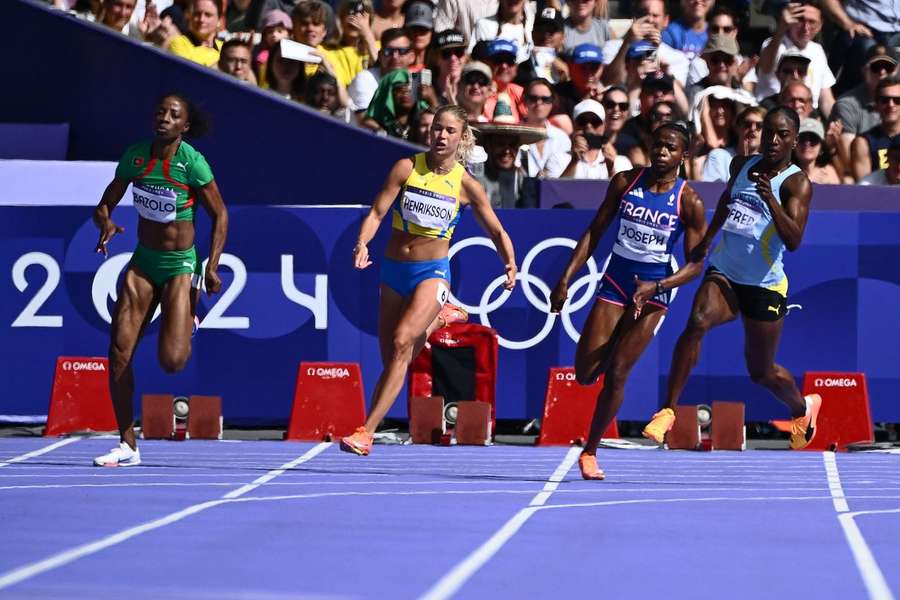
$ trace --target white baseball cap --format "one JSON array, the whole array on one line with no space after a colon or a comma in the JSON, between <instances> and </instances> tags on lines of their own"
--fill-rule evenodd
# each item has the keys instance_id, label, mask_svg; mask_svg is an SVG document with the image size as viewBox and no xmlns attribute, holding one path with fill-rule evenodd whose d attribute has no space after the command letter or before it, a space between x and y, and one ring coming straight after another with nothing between
<instances>
[{"instance_id":1,"label":"white baseball cap","mask_svg":"<svg viewBox=\"0 0 900 600\"><path fill-rule=\"evenodd\" d=\"M573 113L573 120L577 120L580 115L587 113L595 113L601 120L605 122L605 111L603 105L599 102L593 99L585 99L574 106Z\"/></svg>"}]
</instances>

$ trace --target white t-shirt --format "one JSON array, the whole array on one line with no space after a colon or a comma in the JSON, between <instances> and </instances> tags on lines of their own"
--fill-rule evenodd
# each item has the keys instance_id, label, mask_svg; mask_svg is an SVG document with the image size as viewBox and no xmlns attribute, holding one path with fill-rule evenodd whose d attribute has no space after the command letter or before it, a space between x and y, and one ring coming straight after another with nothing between
<instances>
[{"instance_id":1,"label":"white t-shirt","mask_svg":"<svg viewBox=\"0 0 900 600\"><path fill-rule=\"evenodd\" d=\"M545 171L548 178L559 178L570 161L571 140L562 130L549 123L546 126L548 137L545 142L542 155L538 152L537 144L522 146L517 157L517 166L522 167L522 154L527 154L526 164L527 168L526 177L537 177L541 171Z\"/></svg>"},{"instance_id":2,"label":"white t-shirt","mask_svg":"<svg viewBox=\"0 0 900 600\"><path fill-rule=\"evenodd\" d=\"M789 49L796 49L804 56L810 59L807 76L803 82L811 89L813 106L818 109L819 96L823 88L829 88L835 84L836 80L828 64L828 60L823 48L820 44L810 41L803 50L799 48L785 35L778 49L775 64L775 70L781 56ZM755 92L757 99L761 100L781 91L781 87L774 70L770 73L758 72L758 82ZM771 37L763 42L762 49L766 48L771 41Z\"/></svg>"},{"instance_id":3,"label":"white t-shirt","mask_svg":"<svg viewBox=\"0 0 900 600\"><path fill-rule=\"evenodd\" d=\"M886 169L881 169L864 176L859 183L861 185L875 185L884 186L893 185L887 180Z\"/></svg>"},{"instance_id":4,"label":"white t-shirt","mask_svg":"<svg viewBox=\"0 0 900 600\"><path fill-rule=\"evenodd\" d=\"M605 180L610 178L605 159L602 152L598 152L597 158L592 162L579 161L576 166L576 170L573 179L600 179ZM633 166L629 159L622 155L617 155L613 165L615 172L618 173L632 168Z\"/></svg>"},{"instance_id":5,"label":"white t-shirt","mask_svg":"<svg viewBox=\"0 0 900 600\"><path fill-rule=\"evenodd\" d=\"M660 62L668 65L668 73L678 80L682 85L686 85L688 75L689 61L686 54L663 43L659 45L658 54ZM603 47L603 56L604 64L610 64L618 53L623 43L623 39L612 39L605 43Z\"/></svg>"},{"instance_id":6,"label":"white t-shirt","mask_svg":"<svg viewBox=\"0 0 900 600\"><path fill-rule=\"evenodd\" d=\"M355 76L349 85L347 90L350 100L350 110L355 111L362 111L367 109L377 89L378 84L382 76L381 71L379 67L373 67L362 71Z\"/></svg>"},{"instance_id":7,"label":"white t-shirt","mask_svg":"<svg viewBox=\"0 0 900 600\"><path fill-rule=\"evenodd\" d=\"M469 49L470 53L478 41L490 41L496 39L510 40L516 44L518 51L516 59L519 64L529 59L534 46L531 34L533 26L534 14L529 9L530 4L525 5L525 18L524 23L517 24L507 23L500 25L496 15L481 19L476 23L473 34L470 40Z\"/></svg>"}]
</instances>

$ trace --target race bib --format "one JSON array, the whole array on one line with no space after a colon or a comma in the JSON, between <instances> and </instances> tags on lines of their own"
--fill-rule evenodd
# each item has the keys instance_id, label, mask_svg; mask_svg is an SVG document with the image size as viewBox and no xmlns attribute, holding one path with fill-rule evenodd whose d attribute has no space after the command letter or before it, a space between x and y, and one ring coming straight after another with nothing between
<instances>
[{"instance_id":1,"label":"race bib","mask_svg":"<svg viewBox=\"0 0 900 600\"><path fill-rule=\"evenodd\" d=\"M763 217L763 212L752 203L741 199L739 196L732 199L728 206L728 215L723 226L724 230L746 237L758 239L757 229L757 225Z\"/></svg>"},{"instance_id":2,"label":"race bib","mask_svg":"<svg viewBox=\"0 0 900 600\"><path fill-rule=\"evenodd\" d=\"M165 223L174 221L176 216L177 196L175 191L168 188L141 183L133 182L132 186L133 194L133 203L141 217L153 221Z\"/></svg>"},{"instance_id":3,"label":"race bib","mask_svg":"<svg viewBox=\"0 0 900 600\"><path fill-rule=\"evenodd\" d=\"M619 244L636 253L643 254L666 254L671 232L622 219L619 226L618 239Z\"/></svg>"},{"instance_id":4,"label":"race bib","mask_svg":"<svg viewBox=\"0 0 900 600\"><path fill-rule=\"evenodd\" d=\"M453 219L456 207L456 199L419 188L407 187L401 201L401 212L404 220L424 228L443 230L449 226Z\"/></svg>"}]
</instances>

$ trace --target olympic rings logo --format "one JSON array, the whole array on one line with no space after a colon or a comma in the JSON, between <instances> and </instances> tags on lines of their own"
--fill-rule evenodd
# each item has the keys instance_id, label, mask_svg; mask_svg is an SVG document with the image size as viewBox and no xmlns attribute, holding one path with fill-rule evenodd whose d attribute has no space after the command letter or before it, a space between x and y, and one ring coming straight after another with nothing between
<instances>
[{"instance_id":1,"label":"olympic rings logo","mask_svg":"<svg viewBox=\"0 0 900 600\"><path fill-rule=\"evenodd\" d=\"M550 297L552 290L544 281L530 272L532 264L537 256L546 249L556 247L575 248L578 241L563 237L556 237L543 240L530 249L522 262L515 279L520 282L522 291L532 306L547 315L545 322L540 331L530 338L520 341L508 339L498 333L498 342L501 347L513 350L525 350L540 344L551 332L558 315L562 321L563 327L573 342L578 343L580 334L572 322L571 314L591 305L609 262L608 256L600 269L592 256L586 261L587 273L569 285L569 297L559 314L550 312ZM477 305L467 304L451 293L451 301L467 311L471 315L478 315L481 324L491 327L490 314L505 304L513 291L503 289L495 299L490 299L506 279L506 275L500 275L489 283L483 292ZM480 246L497 251L492 241L485 237L471 237L453 244L448 251L448 261L460 251L473 246ZM672 269L677 270L677 263L672 255ZM673 300L677 292L677 287L670 292ZM657 331L665 318L663 317L657 327ZM535 292L535 288L540 292L540 296ZM584 292L578 296L584 287Z\"/></svg>"}]
</instances>

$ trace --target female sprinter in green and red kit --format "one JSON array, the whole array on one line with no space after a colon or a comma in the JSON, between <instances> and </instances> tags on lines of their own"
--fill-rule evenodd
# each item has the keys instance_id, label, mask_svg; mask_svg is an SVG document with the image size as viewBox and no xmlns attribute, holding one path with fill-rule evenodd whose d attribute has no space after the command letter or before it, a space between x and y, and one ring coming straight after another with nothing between
<instances>
[{"instance_id":1,"label":"female sprinter in green and red kit","mask_svg":"<svg viewBox=\"0 0 900 600\"><path fill-rule=\"evenodd\" d=\"M583 478L599 480L605 477L596 460L596 451L602 435L616 414L623 400L625 383L631 370L653 337L656 328L668 307L672 289L690 281L702 273L703 255L696 261L689 258L685 266L673 274L670 260L678 239L684 233L684 252L688 258L705 233L704 207L700 197L677 175L690 145L690 132L678 122L668 122L653 131L650 167L633 169L619 173L611 180L606 196L591 224L574 249L568 265L551 296L551 311L560 312L568 296L568 282L592 254L602 236L613 225L616 241L594 305L587 319L577 347L575 360L576 380L584 386L593 383L599 375L605 374L603 389L598 398L587 442L579 458L579 465Z\"/></svg>"},{"instance_id":2,"label":"female sprinter in green and red kit","mask_svg":"<svg viewBox=\"0 0 900 600\"><path fill-rule=\"evenodd\" d=\"M202 274L208 294L219 292L221 283L216 271L226 237L228 221L227 212L210 168L204 156L183 140L183 136L199 137L208 129L205 120L186 97L171 93L161 99L156 109L153 140L130 146L120 160L113 180L107 187L94 213L94 221L101 232L95 251L107 257L107 245L114 235L124 230L111 219L112 212L131 183L135 207L139 214L138 243L124 276L113 315L109 356L109 385L120 434L120 445L108 453L94 459L94 464L100 466L134 466L140 464L140 455L135 439L132 398L134 390L133 357L135 349L157 306L161 306L161 322L158 349L159 363L167 373L176 373L183 368L191 354L192 329L201 275L201 264L194 246L196 205L198 199L213 220L208 264Z\"/></svg>"},{"instance_id":3,"label":"female sprinter in green and red kit","mask_svg":"<svg viewBox=\"0 0 900 600\"><path fill-rule=\"evenodd\" d=\"M512 243L493 210L482 186L466 172L463 164L475 142L465 110L457 106L444 106L437 111L431 125L431 145L428 151L399 161L394 165L383 188L361 226L353 257L355 267L362 270L372 264L367 246L388 211L392 211L392 231L381 266L379 318L379 340L384 369L377 383L367 421L351 435L341 440L340 449L362 455L369 455L375 430L394 402L403 384L408 367L434 330L449 323L463 321L468 317L463 310L448 303L450 279L449 242L462 210L467 205L472 207L476 218L492 239L504 265L506 274L505 289L513 289L517 272Z\"/></svg>"}]
</instances>

